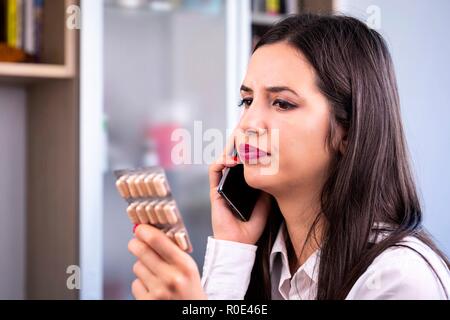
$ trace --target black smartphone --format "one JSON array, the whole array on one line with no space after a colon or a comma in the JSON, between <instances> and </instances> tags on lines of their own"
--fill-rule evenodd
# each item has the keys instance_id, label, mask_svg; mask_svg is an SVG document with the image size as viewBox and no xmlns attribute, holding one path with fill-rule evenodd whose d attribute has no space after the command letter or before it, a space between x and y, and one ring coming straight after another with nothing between
<instances>
[{"instance_id":1,"label":"black smartphone","mask_svg":"<svg viewBox=\"0 0 450 320\"><path fill-rule=\"evenodd\" d=\"M244 175L244 164L239 164L233 167L225 169L221 180L218 186L218 193L225 198L225 199L233 213L239 218L244 221L248 221L250 218L256 203L262 190L253 188L246 183Z\"/></svg>"}]
</instances>

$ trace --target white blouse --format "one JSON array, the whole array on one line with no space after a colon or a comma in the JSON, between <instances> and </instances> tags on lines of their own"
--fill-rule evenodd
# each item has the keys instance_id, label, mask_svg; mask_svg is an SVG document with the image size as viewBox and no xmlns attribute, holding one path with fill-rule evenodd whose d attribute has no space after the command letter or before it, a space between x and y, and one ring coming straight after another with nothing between
<instances>
[{"instance_id":1,"label":"white blouse","mask_svg":"<svg viewBox=\"0 0 450 320\"><path fill-rule=\"evenodd\" d=\"M378 256L356 282L345 299L448 299L446 294L450 295L450 271L442 259L423 242L414 237L406 237L402 243L413 248L426 257L436 273L418 253L408 248L402 247L390 247ZM248 288L251 273L255 259L257 246L230 241L216 239L208 236L208 240L202 277L202 285L209 299L242 300ZM320 260L320 249L313 253L292 276L289 267L287 251L285 244L286 229L283 222L279 230L270 255L270 269L272 293L272 299L280 300L299 299L315 299L317 290L318 267ZM436 272L440 277L442 285L437 276Z\"/></svg>"}]
</instances>

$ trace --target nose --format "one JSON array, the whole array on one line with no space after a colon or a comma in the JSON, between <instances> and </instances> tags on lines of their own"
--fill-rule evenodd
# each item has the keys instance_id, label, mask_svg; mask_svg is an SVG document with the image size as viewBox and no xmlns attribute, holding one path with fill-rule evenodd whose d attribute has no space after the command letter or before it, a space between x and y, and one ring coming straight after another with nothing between
<instances>
[{"instance_id":1,"label":"nose","mask_svg":"<svg viewBox=\"0 0 450 320\"><path fill-rule=\"evenodd\" d=\"M262 107L257 106L254 101L250 107L243 112L240 119L238 127L243 134L250 137L254 136L258 137L263 135L267 132L268 128L267 123L267 115Z\"/></svg>"}]
</instances>

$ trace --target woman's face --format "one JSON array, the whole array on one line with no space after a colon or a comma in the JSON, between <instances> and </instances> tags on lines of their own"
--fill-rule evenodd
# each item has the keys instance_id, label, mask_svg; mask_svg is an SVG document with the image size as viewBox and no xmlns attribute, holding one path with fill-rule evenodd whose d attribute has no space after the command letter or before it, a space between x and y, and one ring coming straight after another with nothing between
<instances>
[{"instance_id":1,"label":"woman's face","mask_svg":"<svg viewBox=\"0 0 450 320\"><path fill-rule=\"evenodd\" d=\"M328 166L331 160L331 154L325 140L329 131L330 110L327 100L321 93L315 83L315 71L301 53L286 42L261 46L251 58L245 79L241 88L241 94L243 110L236 136L236 147L244 164L246 181L252 186L270 193L275 196L279 193L294 192L300 188L321 188L327 176ZM254 150L251 146L259 148L261 152ZM269 153L266 157L264 152Z\"/></svg>"}]
</instances>

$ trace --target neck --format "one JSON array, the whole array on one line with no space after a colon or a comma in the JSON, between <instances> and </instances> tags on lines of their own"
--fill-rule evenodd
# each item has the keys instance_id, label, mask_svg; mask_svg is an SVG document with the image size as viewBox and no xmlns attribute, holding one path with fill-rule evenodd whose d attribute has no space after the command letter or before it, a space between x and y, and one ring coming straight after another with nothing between
<instances>
[{"instance_id":1,"label":"neck","mask_svg":"<svg viewBox=\"0 0 450 320\"><path fill-rule=\"evenodd\" d=\"M275 196L277 202L285 221L288 234L291 241L293 251L289 257L291 268L296 269L302 265L320 246L322 228L322 221L319 220L312 230L311 228L320 211L320 202L315 192L304 192L297 190L290 190L289 192L285 192L281 195Z\"/></svg>"}]
</instances>

